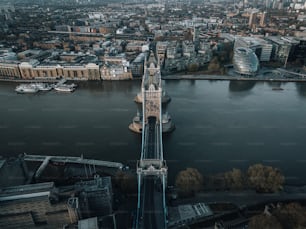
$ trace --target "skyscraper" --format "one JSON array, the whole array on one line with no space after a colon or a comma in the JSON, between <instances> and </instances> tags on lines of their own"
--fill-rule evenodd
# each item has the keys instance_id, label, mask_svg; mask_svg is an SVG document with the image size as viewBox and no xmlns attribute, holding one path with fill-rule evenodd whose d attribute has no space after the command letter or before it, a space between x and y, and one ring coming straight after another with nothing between
<instances>
[{"instance_id":1,"label":"skyscraper","mask_svg":"<svg viewBox=\"0 0 306 229\"><path fill-rule=\"evenodd\" d=\"M253 28L254 25L256 25L257 19L257 12L251 12L249 19L249 28Z\"/></svg>"},{"instance_id":2,"label":"skyscraper","mask_svg":"<svg viewBox=\"0 0 306 229\"><path fill-rule=\"evenodd\" d=\"M267 12L263 12L261 15L260 21L260 25L261 27L265 26L266 22L267 14Z\"/></svg>"}]
</instances>

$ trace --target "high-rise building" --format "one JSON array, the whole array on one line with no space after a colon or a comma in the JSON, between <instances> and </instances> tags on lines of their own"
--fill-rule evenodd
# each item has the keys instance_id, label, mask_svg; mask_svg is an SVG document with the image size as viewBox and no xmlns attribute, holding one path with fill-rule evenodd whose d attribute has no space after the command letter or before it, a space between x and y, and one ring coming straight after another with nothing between
<instances>
[{"instance_id":1,"label":"high-rise building","mask_svg":"<svg viewBox=\"0 0 306 229\"><path fill-rule=\"evenodd\" d=\"M273 45L269 42L263 39L255 37L236 37L235 40L234 48L243 47L252 49L257 56L260 61L270 61L271 56L273 47Z\"/></svg>"},{"instance_id":2,"label":"high-rise building","mask_svg":"<svg viewBox=\"0 0 306 229\"><path fill-rule=\"evenodd\" d=\"M263 12L261 15L260 22L260 26L263 27L266 25L267 16L267 12Z\"/></svg>"},{"instance_id":3,"label":"high-rise building","mask_svg":"<svg viewBox=\"0 0 306 229\"><path fill-rule=\"evenodd\" d=\"M253 28L254 24L255 26L257 22L257 12L251 12L249 19L249 28Z\"/></svg>"}]
</instances>

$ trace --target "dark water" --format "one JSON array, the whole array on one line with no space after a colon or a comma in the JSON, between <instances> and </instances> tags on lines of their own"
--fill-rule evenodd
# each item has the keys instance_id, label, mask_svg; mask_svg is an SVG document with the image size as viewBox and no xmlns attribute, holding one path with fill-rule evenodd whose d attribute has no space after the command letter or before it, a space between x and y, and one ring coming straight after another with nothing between
<instances>
[{"instance_id":1,"label":"dark water","mask_svg":"<svg viewBox=\"0 0 306 229\"><path fill-rule=\"evenodd\" d=\"M176 125L176 130L171 134L164 136L164 153L168 164L170 181L172 181L178 171L187 167L195 167L205 174L226 171L233 167L245 169L251 164L259 162L281 168L290 184L305 181L306 164L306 84L287 83L283 84L269 83L214 81L187 81L168 81L164 84L172 99L168 109ZM104 160L119 161L133 166L140 155L141 137L129 131L128 126L136 112L136 105L132 100L140 88L140 81L122 82L84 83L72 94L58 93L54 91L32 95L21 95L14 92L16 84L6 83L0 83L0 156L15 156L23 152L34 154L79 156ZM280 85L284 90L271 90Z\"/></svg>"}]
</instances>

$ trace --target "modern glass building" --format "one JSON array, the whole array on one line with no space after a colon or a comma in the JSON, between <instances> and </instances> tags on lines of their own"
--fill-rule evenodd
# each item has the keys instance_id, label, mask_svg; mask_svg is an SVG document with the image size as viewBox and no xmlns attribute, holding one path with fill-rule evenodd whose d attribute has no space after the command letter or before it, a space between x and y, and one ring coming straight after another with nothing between
<instances>
[{"instance_id":1,"label":"modern glass building","mask_svg":"<svg viewBox=\"0 0 306 229\"><path fill-rule=\"evenodd\" d=\"M237 47L234 52L233 63L234 68L235 72L236 72L242 75L253 76L258 72L259 68L259 61L256 55L252 49L241 47Z\"/></svg>"}]
</instances>

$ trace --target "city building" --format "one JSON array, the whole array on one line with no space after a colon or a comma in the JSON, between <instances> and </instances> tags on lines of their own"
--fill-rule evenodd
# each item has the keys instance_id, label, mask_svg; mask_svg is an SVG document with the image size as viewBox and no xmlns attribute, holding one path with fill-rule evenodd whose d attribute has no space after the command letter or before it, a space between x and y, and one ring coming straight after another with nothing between
<instances>
[{"instance_id":1,"label":"city building","mask_svg":"<svg viewBox=\"0 0 306 229\"><path fill-rule=\"evenodd\" d=\"M263 27L266 25L267 17L267 12L263 12L261 15L260 20L260 26Z\"/></svg>"},{"instance_id":2,"label":"city building","mask_svg":"<svg viewBox=\"0 0 306 229\"><path fill-rule=\"evenodd\" d=\"M252 27L256 26L257 22L257 12L254 12L254 11L250 13L249 21L248 26L249 24L249 28L254 28Z\"/></svg>"},{"instance_id":3,"label":"city building","mask_svg":"<svg viewBox=\"0 0 306 229\"><path fill-rule=\"evenodd\" d=\"M78 221L70 221L74 219L69 216L68 206L66 201L60 201L58 194L53 182L46 182L48 183L31 184L29 185L13 186L0 189L0 228L31 228L37 225L51 225L58 227L71 223L75 223Z\"/></svg>"},{"instance_id":4,"label":"city building","mask_svg":"<svg viewBox=\"0 0 306 229\"><path fill-rule=\"evenodd\" d=\"M272 55L273 60L275 60L285 63L289 60L291 60L295 58L295 56L294 51L296 47L300 42L299 40L290 38L290 37L271 36L269 36L265 38L265 39L271 42L273 46L273 50Z\"/></svg>"},{"instance_id":5,"label":"city building","mask_svg":"<svg viewBox=\"0 0 306 229\"><path fill-rule=\"evenodd\" d=\"M184 41L182 42L183 56L191 57L190 56L194 54L195 54L195 47L193 42L189 41Z\"/></svg>"},{"instance_id":6,"label":"city building","mask_svg":"<svg viewBox=\"0 0 306 229\"><path fill-rule=\"evenodd\" d=\"M17 60L17 56L15 52L14 53L11 49L1 48L0 49L0 61L8 61Z\"/></svg>"},{"instance_id":7,"label":"city building","mask_svg":"<svg viewBox=\"0 0 306 229\"><path fill-rule=\"evenodd\" d=\"M212 58L212 50L210 46L210 43L205 41L200 41L199 45L198 54L204 55L202 56L205 58L205 62L209 62Z\"/></svg>"},{"instance_id":8,"label":"city building","mask_svg":"<svg viewBox=\"0 0 306 229\"><path fill-rule=\"evenodd\" d=\"M174 59L181 56L181 55L178 51L178 43L177 41L173 41L169 43L168 44L166 52L166 55L167 59Z\"/></svg>"},{"instance_id":9,"label":"city building","mask_svg":"<svg viewBox=\"0 0 306 229\"><path fill-rule=\"evenodd\" d=\"M19 67L21 74L21 79L56 79L61 78L75 80L100 80L99 66L95 64L91 63L85 64L62 64L64 65L54 64L44 65L35 60L28 62L24 62L20 63Z\"/></svg>"},{"instance_id":10,"label":"city building","mask_svg":"<svg viewBox=\"0 0 306 229\"><path fill-rule=\"evenodd\" d=\"M187 224L190 223L190 224L195 223L206 217L212 216L214 214L210 207L207 204L203 203L197 203L193 204L179 205L176 207L169 207L169 224L168 226L172 228L176 228Z\"/></svg>"},{"instance_id":11,"label":"city building","mask_svg":"<svg viewBox=\"0 0 306 229\"><path fill-rule=\"evenodd\" d=\"M243 47L248 48L253 50L257 56L260 62L261 61L266 61L264 62L270 61L271 56L272 54L273 46L270 41L269 43L268 41L261 38L255 37L244 37L238 36L235 38L234 49L235 49L239 47Z\"/></svg>"},{"instance_id":12,"label":"city building","mask_svg":"<svg viewBox=\"0 0 306 229\"><path fill-rule=\"evenodd\" d=\"M132 79L132 73L131 69L128 68L128 65L120 64L114 64L106 63L102 65L100 69L101 74L101 78L104 80L123 80Z\"/></svg>"},{"instance_id":13,"label":"city building","mask_svg":"<svg viewBox=\"0 0 306 229\"><path fill-rule=\"evenodd\" d=\"M107 217L113 213L113 197L112 186L110 177L102 177L96 176L93 180L81 181L72 186L55 187L54 182L48 182L15 186L3 187L0 190L0 228L33 228L38 225L44 228L63 228L64 225L73 225L77 224L79 220L85 219L91 217ZM67 195L67 189L71 196Z\"/></svg>"},{"instance_id":14,"label":"city building","mask_svg":"<svg viewBox=\"0 0 306 229\"><path fill-rule=\"evenodd\" d=\"M169 42L167 41L161 42L163 41L158 41L156 45L156 52L160 61L160 65L163 66L165 58L166 58L166 54L168 45Z\"/></svg>"},{"instance_id":15,"label":"city building","mask_svg":"<svg viewBox=\"0 0 306 229\"><path fill-rule=\"evenodd\" d=\"M259 69L259 62L257 57L252 49L241 47L239 47L234 50L233 63L234 68L235 72L241 75L251 76L255 76Z\"/></svg>"},{"instance_id":16,"label":"city building","mask_svg":"<svg viewBox=\"0 0 306 229\"><path fill-rule=\"evenodd\" d=\"M130 66L130 67L133 77L142 77L144 72L144 62L146 57L146 53L140 53L132 62Z\"/></svg>"},{"instance_id":17,"label":"city building","mask_svg":"<svg viewBox=\"0 0 306 229\"><path fill-rule=\"evenodd\" d=\"M21 78L21 74L19 68L19 62L15 62L11 61L12 62L0 62L0 76L4 77L5 78L15 78L19 79Z\"/></svg>"},{"instance_id":18,"label":"city building","mask_svg":"<svg viewBox=\"0 0 306 229\"><path fill-rule=\"evenodd\" d=\"M77 182L75 185L75 189L79 194L78 198L81 203L80 206L82 214L82 218L87 218L97 216L103 216L111 214L113 210L112 206L113 202L113 196L111 178L109 177L101 177L97 176L93 180Z\"/></svg>"}]
</instances>

